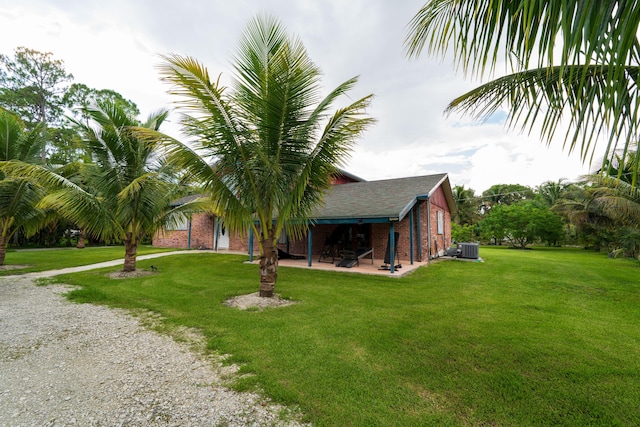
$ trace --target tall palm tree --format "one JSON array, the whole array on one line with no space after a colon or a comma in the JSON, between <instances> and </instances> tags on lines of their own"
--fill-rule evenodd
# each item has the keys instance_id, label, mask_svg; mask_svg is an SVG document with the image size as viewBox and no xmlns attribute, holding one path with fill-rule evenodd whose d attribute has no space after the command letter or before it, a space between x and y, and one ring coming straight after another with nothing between
<instances>
[{"instance_id":1,"label":"tall palm tree","mask_svg":"<svg viewBox=\"0 0 640 427\"><path fill-rule=\"evenodd\" d=\"M27 177L19 176L0 170L0 265L4 265L7 246L11 238L18 230L23 229L27 235L35 233L44 223L47 217L45 210L36 207L45 194L44 189L35 181ZM30 162L38 162L41 151L45 144L40 126L36 126L32 131L26 131L23 123L17 116L5 110L0 109L0 163L4 164L9 161Z\"/></svg>"},{"instance_id":2,"label":"tall palm tree","mask_svg":"<svg viewBox=\"0 0 640 427\"><path fill-rule=\"evenodd\" d=\"M319 69L310 59L301 41L288 36L280 23L270 17L257 17L247 26L236 55L231 87L224 87L219 80L211 81L207 68L193 58L174 55L166 56L160 70L164 81L172 84L171 93L181 97L178 106L184 114L182 124L185 132L195 140L194 148L175 142L170 151L173 159L186 168L205 185L229 229L244 234L249 228L259 237L260 259L260 296L272 297L276 281L278 265L276 243L283 230L290 236L301 237L306 229L309 213L320 202L333 174L351 151L356 139L373 120L364 114L371 100L369 95L331 113L330 109L338 97L346 93L355 85L357 78L349 79L322 98Z\"/></svg>"},{"instance_id":3,"label":"tall palm tree","mask_svg":"<svg viewBox=\"0 0 640 427\"><path fill-rule=\"evenodd\" d=\"M487 69L493 71L496 64L502 60L506 62L510 74L487 83L453 100L448 107L448 111L461 111L483 119L506 105L510 110L509 125L531 131L535 124L541 125L542 136L549 144L557 134L564 138L564 147L570 151L579 150L583 161L591 162L604 142L604 159L610 158L619 149L626 151L639 139L640 100L637 83L640 72L640 45L638 41L640 18L640 4L636 1L614 0L610 1L588 0L551 1L529 0L515 1L431 0L420 9L411 22L406 44L408 56L417 57L426 48L429 53L443 55L451 49L457 64L466 72L481 76ZM569 123L568 130L562 130L559 123Z\"/></svg>"},{"instance_id":4,"label":"tall palm tree","mask_svg":"<svg viewBox=\"0 0 640 427\"><path fill-rule=\"evenodd\" d=\"M49 192L39 205L54 209L62 216L79 226L89 234L102 239L123 242L125 249L123 272L135 271L137 251L140 243L145 236L150 236L168 220L176 221L179 210L189 209L193 204L187 204L175 209L170 209L170 202L177 197L179 190L173 181L173 168L168 167L159 154L158 148L160 141L141 137L139 133L144 129L158 131L169 112L163 111L150 115L146 122L140 123L134 118L127 115L122 106L106 100L85 111L91 122L76 122L93 157L93 164L87 166L83 185L88 191L59 175L38 166L13 163L3 166L15 174L31 177L49 188Z\"/></svg>"}]
</instances>

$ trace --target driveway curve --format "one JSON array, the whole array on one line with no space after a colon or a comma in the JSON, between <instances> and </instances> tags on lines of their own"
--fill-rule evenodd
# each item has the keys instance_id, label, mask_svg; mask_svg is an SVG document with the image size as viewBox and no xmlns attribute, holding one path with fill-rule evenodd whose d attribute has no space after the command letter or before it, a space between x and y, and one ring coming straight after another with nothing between
<instances>
[{"instance_id":1,"label":"driveway curve","mask_svg":"<svg viewBox=\"0 0 640 427\"><path fill-rule=\"evenodd\" d=\"M63 296L70 288L63 285L36 286L32 279L119 264L120 260L113 262L47 272L0 278L0 426L300 426L286 409L270 403L257 394L236 392L224 387L225 376L230 374L230 369L191 350L187 344L178 343L169 337L147 329L138 320L124 311L95 305L71 303ZM161 253L143 257L167 256L173 253Z\"/></svg>"}]
</instances>

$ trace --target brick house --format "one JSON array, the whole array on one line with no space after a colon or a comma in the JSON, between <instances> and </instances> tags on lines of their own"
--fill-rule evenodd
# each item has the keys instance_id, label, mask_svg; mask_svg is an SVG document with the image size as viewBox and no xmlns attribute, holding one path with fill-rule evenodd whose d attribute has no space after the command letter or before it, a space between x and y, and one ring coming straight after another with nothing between
<instances>
[{"instance_id":1,"label":"brick house","mask_svg":"<svg viewBox=\"0 0 640 427\"><path fill-rule=\"evenodd\" d=\"M423 176L372 181L364 181L345 172L334 180L334 184L325 196L324 203L315 210L306 239L296 241L289 240L286 235L280 237L279 247L284 255L293 254L306 257L310 266L314 262L334 262L347 254L366 252L367 257L387 260L392 271L398 259L411 262L427 260L444 254L451 243L451 218L456 209L447 173ZM153 240L154 246L190 248L228 249L252 254L254 250L252 236L228 236L221 219L205 214L196 214L179 230L164 230L156 234ZM388 247L398 249L388 251Z\"/></svg>"}]
</instances>

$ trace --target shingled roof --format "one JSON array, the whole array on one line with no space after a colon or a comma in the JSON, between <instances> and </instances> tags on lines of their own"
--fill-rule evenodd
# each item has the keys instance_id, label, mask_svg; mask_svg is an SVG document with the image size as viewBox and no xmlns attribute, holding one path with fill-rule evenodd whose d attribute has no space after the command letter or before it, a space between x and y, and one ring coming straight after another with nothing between
<instances>
[{"instance_id":1,"label":"shingled roof","mask_svg":"<svg viewBox=\"0 0 640 427\"><path fill-rule=\"evenodd\" d=\"M338 185L334 185L325 196L323 205L317 208L315 213L310 216L318 222L334 222L354 220L366 222L377 222L400 221L407 215L418 199L430 197L442 185L451 212L455 212L455 206L447 173L440 174L383 180L359 182Z\"/></svg>"}]
</instances>

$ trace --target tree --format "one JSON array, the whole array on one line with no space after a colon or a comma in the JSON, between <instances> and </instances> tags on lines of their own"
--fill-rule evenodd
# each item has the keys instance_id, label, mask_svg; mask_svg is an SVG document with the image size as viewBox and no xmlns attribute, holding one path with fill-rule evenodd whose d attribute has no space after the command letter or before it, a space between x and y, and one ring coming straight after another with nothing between
<instances>
[{"instance_id":1,"label":"tree","mask_svg":"<svg viewBox=\"0 0 640 427\"><path fill-rule=\"evenodd\" d=\"M200 180L210 192L217 209L232 232L244 233L250 228L259 239L260 259L260 296L271 297L276 283L278 262L276 242L284 229L289 236L300 237L307 228L307 219L329 186L331 178L350 152L357 138L374 120L364 115L371 99L371 94L331 113L330 109L338 97L346 93L356 84L357 78L347 80L321 99L320 69L309 58L301 41L287 36L281 24L272 18L258 17L247 26L235 58L235 73L231 87L224 87L219 80L211 82L207 69L195 59L176 55L166 56L160 69L164 81L172 84L171 93L182 97L177 106L185 113L182 122L185 133L193 137L198 146L192 149L175 141L170 152L173 158Z\"/></svg>"},{"instance_id":2,"label":"tree","mask_svg":"<svg viewBox=\"0 0 640 427\"><path fill-rule=\"evenodd\" d=\"M124 272L135 271L138 246L145 235L151 235L165 223L166 216L169 211L170 203L177 191L172 187L170 178L158 157L157 143L138 137L135 131L137 127L158 130L168 115L167 111L160 111L149 116L145 123L140 123L128 114L124 106L118 103L103 101L96 107L89 107L84 112L92 119L89 125L76 121L76 125L81 128L86 143L93 156L95 167L88 179L100 201L102 215L99 221L88 221L84 218L84 207L77 208L73 205L73 201L66 198L70 193L66 192L59 201L55 200L55 195L47 199L64 214L92 234L104 239L112 239L123 242L125 247Z\"/></svg>"},{"instance_id":3,"label":"tree","mask_svg":"<svg viewBox=\"0 0 640 427\"><path fill-rule=\"evenodd\" d=\"M108 89L94 89L80 83L73 83L63 94L62 101L68 116L88 126L92 118L86 113L89 107L95 107L101 102L109 102L120 105L127 116L132 117L138 117L140 112L137 106L133 101L126 99L119 93ZM60 126L48 130L50 147L49 162L53 165L65 167L64 166L78 161L91 162L91 157L79 137L78 130L68 126L68 120Z\"/></svg>"},{"instance_id":4,"label":"tree","mask_svg":"<svg viewBox=\"0 0 640 427\"><path fill-rule=\"evenodd\" d=\"M476 197L474 189L465 189L464 186L455 186L452 191L457 210L454 220L457 224L464 225L472 225L477 223L480 217L479 211L480 209L480 198Z\"/></svg>"},{"instance_id":5,"label":"tree","mask_svg":"<svg viewBox=\"0 0 640 427\"><path fill-rule=\"evenodd\" d=\"M31 177L49 188L49 193L39 205L53 209L63 217L78 225L89 234L101 239L123 242L125 249L123 272L135 271L138 246L144 237L152 234L169 220L175 220L181 209L188 209L195 204L187 204L171 210L170 203L179 193L173 182L173 170L164 163L159 151L160 140L139 137L144 129L157 131L167 116L168 111L160 111L149 116L146 122L140 124L134 117L129 117L120 105L105 101L94 107L88 108L86 112L91 119L89 124L75 122L83 131L84 140L93 156L93 161L83 178L89 191L84 190L69 180L40 166L21 164L5 164L4 168L18 175Z\"/></svg>"},{"instance_id":6,"label":"tree","mask_svg":"<svg viewBox=\"0 0 640 427\"><path fill-rule=\"evenodd\" d=\"M446 110L468 113L477 118L486 118L505 105L510 109L509 125L531 131L536 123L540 125L542 137L549 143L558 135L564 134L564 147L570 151L579 150L583 161L592 161L597 149L604 143L605 159L610 158L620 147L625 153L639 138L640 99L638 89L640 46L638 42L638 28L640 21L640 5L634 1L615 0L609 1L588 0L554 1L525 0L517 2L506 0L480 2L471 0L432 0L423 6L411 22L406 44L408 56L417 57L426 48L429 53L443 55L452 49L457 65L467 72L480 76L503 60L511 73L487 83L453 100ZM568 131L562 130L559 123L569 123Z\"/></svg>"},{"instance_id":7,"label":"tree","mask_svg":"<svg viewBox=\"0 0 640 427\"><path fill-rule=\"evenodd\" d=\"M482 220L479 226L484 235L493 237L497 240L508 239L514 247L526 248L526 246L537 241L542 241L548 244L556 244L564 232L561 218L547 208L541 206L530 200L507 205L498 205L491 209L490 213Z\"/></svg>"},{"instance_id":8,"label":"tree","mask_svg":"<svg viewBox=\"0 0 640 427\"><path fill-rule=\"evenodd\" d=\"M559 201L558 199L551 209L565 218L567 221L576 232L578 240L586 247L592 247L598 250L604 245L605 247L615 233L615 224L602 210L600 204L595 201L595 187L586 183L575 184Z\"/></svg>"},{"instance_id":9,"label":"tree","mask_svg":"<svg viewBox=\"0 0 640 427\"><path fill-rule=\"evenodd\" d=\"M44 53L23 47L15 48L14 59L0 53L0 66L3 71L0 75L0 106L15 112L24 120L29 129L39 123L54 123L62 118L63 108L62 97L66 89L65 83L72 80L73 76L66 72L63 61L52 58L52 53L48 52Z\"/></svg>"},{"instance_id":10,"label":"tree","mask_svg":"<svg viewBox=\"0 0 640 427\"><path fill-rule=\"evenodd\" d=\"M131 117L137 117L140 113L136 104L132 101L125 98L117 92L109 89L101 89L89 88L87 85L79 83L73 83L64 94L62 101L66 107L70 110L71 114L76 120L80 120L86 123L91 118L85 113L88 107L94 106L101 102L110 101L111 103L120 105L127 115Z\"/></svg>"},{"instance_id":11,"label":"tree","mask_svg":"<svg viewBox=\"0 0 640 427\"><path fill-rule=\"evenodd\" d=\"M510 205L525 200L529 200L534 198L534 191L529 187L518 184L498 184L492 186L482 193L482 207L485 212L497 205Z\"/></svg>"},{"instance_id":12,"label":"tree","mask_svg":"<svg viewBox=\"0 0 640 427\"><path fill-rule=\"evenodd\" d=\"M50 52L43 53L23 47L17 47L13 60L5 55L0 55L0 107L16 112L25 122L29 130L40 123L44 133L49 124L58 125L62 119L63 109L62 95L66 89L65 83L73 79L72 75L67 73L61 60L54 60ZM46 144L41 148L41 161L44 165L46 159Z\"/></svg>"},{"instance_id":13,"label":"tree","mask_svg":"<svg viewBox=\"0 0 640 427\"><path fill-rule=\"evenodd\" d=\"M45 195L45 190L35 180L0 171L0 265L4 265L7 245L13 235L20 230L24 230L27 235L35 233L46 220L46 210L40 209L36 206ZM0 109L0 164L9 161L32 162L36 161L44 144L39 126L30 131L26 131L23 123L18 117L7 111Z\"/></svg>"},{"instance_id":14,"label":"tree","mask_svg":"<svg viewBox=\"0 0 640 427\"><path fill-rule=\"evenodd\" d=\"M548 207L552 207L556 202L562 198L566 191L570 188L571 184L566 182L566 179L562 178L555 182L551 181L546 181L536 188L536 199L538 199Z\"/></svg>"}]
</instances>

